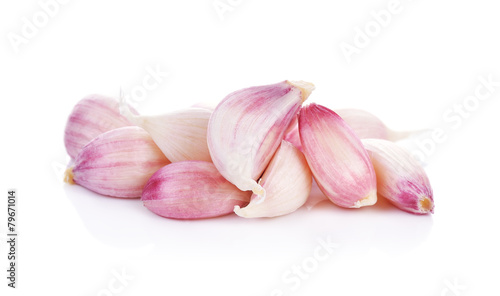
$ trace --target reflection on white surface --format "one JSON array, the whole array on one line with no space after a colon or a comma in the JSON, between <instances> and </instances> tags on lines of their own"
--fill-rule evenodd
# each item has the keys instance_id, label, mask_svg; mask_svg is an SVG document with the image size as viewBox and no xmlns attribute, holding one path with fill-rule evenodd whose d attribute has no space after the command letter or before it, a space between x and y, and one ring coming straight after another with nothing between
<instances>
[{"instance_id":1,"label":"reflection on white surface","mask_svg":"<svg viewBox=\"0 0 500 296\"><path fill-rule=\"evenodd\" d=\"M264 244L265 251L283 252L287 244L310 240L317 236L329 235L339 243L353 251L360 252L375 248L385 252L404 252L417 246L425 240L432 228L432 215L419 216L403 212L381 198L375 206L358 209L344 209L336 206L326 199L311 208L305 206L292 214L276 218L250 219L240 218L233 214L216 218L196 220L179 220L163 218L147 210L139 199L119 199L100 195L89 191L79 186L64 186L67 197L72 203L90 234L102 242L119 248L138 247L154 244L156 248L161 250L180 247L186 252L198 249L199 245L220 247L221 254L229 252L238 252L251 242L255 245ZM252 250L258 252L259 248Z\"/></svg>"}]
</instances>

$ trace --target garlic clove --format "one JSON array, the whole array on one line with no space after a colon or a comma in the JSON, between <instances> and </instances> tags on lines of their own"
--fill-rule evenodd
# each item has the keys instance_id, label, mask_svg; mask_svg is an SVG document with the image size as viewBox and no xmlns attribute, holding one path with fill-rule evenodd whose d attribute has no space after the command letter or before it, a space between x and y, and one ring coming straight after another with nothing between
<instances>
[{"instance_id":1,"label":"garlic clove","mask_svg":"<svg viewBox=\"0 0 500 296\"><path fill-rule=\"evenodd\" d=\"M427 176L423 168L413 157L409 152L396 144L389 141L377 139L364 139L362 141L370 156L376 173L377 181L377 186L379 195L386 198L399 208L405 211L416 214L422 214L433 213L434 207L433 193Z\"/></svg>"},{"instance_id":2,"label":"garlic clove","mask_svg":"<svg viewBox=\"0 0 500 296\"><path fill-rule=\"evenodd\" d=\"M139 127L132 126L115 129L102 134L83 147L72 166L66 170L65 179L67 183L80 185L100 194L123 198L136 198L140 197L144 186L151 175L166 164L170 163L153 141L148 133Z\"/></svg>"},{"instance_id":3,"label":"garlic clove","mask_svg":"<svg viewBox=\"0 0 500 296\"><path fill-rule=\"evenodd\" d=\"M213 163L224 177L243 191L251 190L258 195L265 199L265 189L256 182L271 160L274 153L280 144L286 130L299 110L301 105L307 98L314 88L313 84L301 81L297 82L284 81L276 84L246 88L229 94L215 109L210 119L208 129L208 144Z\"/></svg>"},{"instance_id":4,"label":"garlic clove","mask_svg":"<svg viewBox=\"0 0 500 296\"><path fill-rule=\"evenodd\" d=\"M131 122L144 129L149 133L155 142L169 160L173 162L188 160L194 160L211 161L207 143L207 128L209 119L212 113L210 110L201 108L189 108L156 116L151 116L133 115L126 107L121 111Z\"/></svg>"},{"instance_id":5,"label":"garlic clove","mask_svg":"<svg viewBox=\"0 0 500 296\"><path fill-rule=\"evenodd\" d=\"M364 110L356 109L339 109L334 111L353 129L353 130L357 136L361 139L371 138L388 140L393 141L397 141L408 137L413 134L417 133L422 131L394 131L390 129L376 116Z\"/></svg>"},{"instance_id":6,"label":"garlic clove","mask_svg":"<svg viewBox=\"0 0 500 296\"><path fill-rule=\"evenodd\" d=\"M282 141L281 145L276 152L261 178L260 185L266 189L266 199L261 202L259 196L253 194L250 203L245 207L235 206L234 211L237 215L247 218L266 217L274 217L292 213L304 204L308 198L311 189L312 179L312 175L304 155L290 143L286 141Z\"/></svg>"},{"instance_id":7,"label":"garlic clove","mask_svg":"<svg viewBox=\"0 0 500 296\"><path fill-rule=\"evenodd\" d=\"M357 208L375 204L377 199L376 190L376 179L374 170L368 154L359 139L343 119L330 109L313 103L302 108L299 117L299 130L303 151L316 182L325 195L334 203L342 207L351 208Z\"/></svg>"},{"instance_id":8,"label":"garlic clove","mask_svg":"<svg viewBox=\"0 0 500 296\"><path fill-rule=\"evenodd\" d=\"M203 161L182 161L167 165L156 172L147 183L142 194L141 198L146 208L158 215L169 218L182 219L194 219L215 217L232 213L234 206L245 206L250 200L251 192L245 192L241 191L223 177L220 174L212 163Z\"/></svg>"},{"instance_id":9,"label":"garlic clove","mask_svg":"<svg viewBox=\"0 0 500 296\"><path fill-rule=\"evenodd\" d=\"M65 129L64 141L67 152L71 158L75 158L83 147L96 137L105 132L121 127L134 125L128 119L120 114L118 101L112 98L96 94L87 96L78 102L73 109L67 121ZM136 113L135 109L130 112Z\"/></svg>"}]
</instances>

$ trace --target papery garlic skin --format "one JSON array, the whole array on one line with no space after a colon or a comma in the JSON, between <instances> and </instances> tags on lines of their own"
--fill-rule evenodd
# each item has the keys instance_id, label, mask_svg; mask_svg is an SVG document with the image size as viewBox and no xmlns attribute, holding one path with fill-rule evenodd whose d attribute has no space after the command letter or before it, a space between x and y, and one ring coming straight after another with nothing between
<instances>
[{"instance_id":1,"label":"papery garlic skin","mask_svg":"<svg viewBox=\"0 0 500 296\"><path fill-rule=\"evenodd\" d=\"M361 139L373 138L378 139L383 139L391 141L398 141L420 131L410 131L406 132L402 131L394 131L390 129L376 116L364 110L356 109L339 109L334 111L350 126L357 136Z\"/></svg>"},{"instance_id":2,"label":"papery garlic skin","mask_svg":"<svg viewBox=\"0 0 500 296\"><path fill-rule=\"evenodd\" d=\"M259 184L266 189L266 199L261 201L257 195L253 194L250 202L246 207L242 208L235 206L234 211L237 215L247 218L266 217L274 217L292 213L304 204L308 198L311 189L312 179L312 175L304 155L290 143L286 141L282 142L265 171Z\"/></svg>"},{"instance_id":3,"label":"papery garlic skin","mask_svg":"<svg viewBox=\"0 0 500 296\"><path fill-rule=\"evenodd\" d=\"M245 206L250 200L251 192L245 192L241 191L222 176L220 174L212 163L201 161L183 161L170 164L162 168L155 173L146 184L141 199L147 209L163 217L179 219L195 219L215 217L232 213L234 206Z\"/></svg>"},{"instance_id":4,"label":"papery garlic skin","mask_svg":"<svg viewBox=\"0 0 500 296\"><path fill-rule=\"evenodd\" d=\"M67 121L65 129L64 141L67 152L71 158L75 158L83 147L96 137L105 132L121 127L134 125L128 119L120 114L118 101L112 98L95 94L87 96L78 102L74 107ZM137 113L132 108L131 113Z\"/></svg>"},{"instance_id":5,"label":"papery garlic skin","mask_svg":"<svg viewBox=\"0 0 500 296\"><path fill-rule=\"evenodd\" d=\"M313 175L323 193L334 203L339 206L349 208L357 208L375 204L377 199L376 179L373 167L367 152L354 132L341 117L328 108L313 103L302 108L299 117L299 130L303 151Z\"/></svg>"},{"instance_id":6,"label":"papery garlic skin","mask_svg":"<svg viewBox=\"0 0 500 296\"><path fill-rule=\"evenodd\" d=\"M171 162L175 162L189 160L194 160L211 161L211 159L207 143L207 127L212 111L202 108L189 108L156 116L133 115L126 108L121 111L131 122L144 129L149 133L155 142L165 155Z\"/></svg>"},{"instance_id":7,"label":"papery garlic skin","mask_svg":"<svg viewBox=\"0 0 500 296\"><path fill-rule=\"evenodd\" d=\"M102 134L83 147L77 156L73 165L66 172L65 181L71 184L75 183L100 194L122 198L136 198L140 197L144 186L152 174L162 167L170 163L146 131L138 127L132 126L115 129Z\"/></svg>"},{"instance_id":8,"label":"papery garlic skin","mask_svg":"<svg viewBox=\"0 0 500 296\"><path fill-rule=\"evenodd\" d=\"M213 163L224 177L243 191L251 190L262 198L265 198L265 189L256 182L271 160L274 153L280 144L286 130L303 103L314 88L313 84L301 81L296 82L284 81L276 84L246 88L229 94L216 108L211 116L208 128L208 145Z\"/></svg>"},{"instance_id":9,"label":"papery garlic skin","mask_svg":"<svg viewBox=\"0 0 500 296\"><path fill-rule=\"evenodd\" d=\"M426 214L434 212L434 206L433 193L427 176L423 168L413 157L409 152L396 144L389 141L377 139L364 139L362 141L370 156L377 176L377 186L379 195L384 197L399 208L405 211L416 214Z\"/></svg>"}]
</instances>

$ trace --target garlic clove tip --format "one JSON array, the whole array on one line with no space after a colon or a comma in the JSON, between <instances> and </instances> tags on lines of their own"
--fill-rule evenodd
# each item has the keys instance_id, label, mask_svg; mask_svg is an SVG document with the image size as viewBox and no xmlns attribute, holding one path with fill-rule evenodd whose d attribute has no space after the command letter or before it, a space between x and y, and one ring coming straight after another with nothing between
<instances>
[{"instance_id":1,"label":"garlic clove tip","mask_svg":"<svg viewBox=\"0 0 500 296\"><path fill-rule=\"evenodd\" d=\"M64 178L64 182L68 183L69 184L75 184L74 179L73 171L73 167L72 167L65 169Z\"/></svg>"},{"instance_id":2,"label":"garlic clove tip","mask_svg":"<svg viewBox=\"0 0 500 296\"><path fill-rule=\"evenodd\" d=\"M377 201L377 195L376 191L371 191L367 196L363 198L358 201L356 201L353 207L354 208L359 208L365 206L369 206L374 205Z\"/></svg>"},{"instance_id":3,"label":"garlic clove tip","mask_svg":"<svg viewBox=\"0 0 500 296\"><path fill-rule=\"evenodd\" d=\"M433 202L430 198L426 196L421 196L423 197L420 197L418 204L419 209L421 213L434 213L434 204Z\"/></svg>"},{"instance_id":4,"label":"garlic clove tip","mask_svg":"<svg viewBox=\"0 0 500 296\"><path fill-rule=\"evenodd\" d=\"M311 93L315 88L314 84L312 83L300 80L298 81L287 81L287 83L300 89L302 96L302 102L306 101L309 96Z\"/></svg>"},{"instance_id":5,"label":"garlic clove tip","mask_svg":"<svg viewBox=\"0 0 500 296\"><path fill-rule=\"evenodd\" d=\"M259 203L263 202L265 200L266 196L266 190L259 184L257 184L253 187L252 192L258 196L256 202Z\"/></svg>"}]
</instances>

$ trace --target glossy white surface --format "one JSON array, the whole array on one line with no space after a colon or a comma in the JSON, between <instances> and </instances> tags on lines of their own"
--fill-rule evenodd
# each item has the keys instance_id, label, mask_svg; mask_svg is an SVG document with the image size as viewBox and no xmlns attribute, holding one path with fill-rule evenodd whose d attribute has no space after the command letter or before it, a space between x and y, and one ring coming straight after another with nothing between
<instances>
[{"instance_id":1,"label":"glossy white surface","mask_svg":"<svg viewBox=\"0 0 500 296\"><path fill-rule=\"evenodd\" d=\"M499 170L500 85L493 88L492 96L471 106L466 118L449 111L475 92L481 78L492 74L495 81L500 81L499 5L492 1L400 1L402 11L347 64L339 44L353 41L356 27L363 27L373 19L369 12L386 8L390 1L365 1L330 3L323 1L242 1L220 21L210 1L113 1L68 1L16 55L7 37L8 32L21 32L23 16L30 19L41 7L34 1L0 3L0 25L4 37L0 43L1 121L0 188L5 199L8 188L18 189L19 272L17 289L6 288L6 201L0 202L0 295L422 295L499 295L500 226ZM121 87L128 94L158 65L170 74L141 101L133 102L142 114L167 112L203 101L218 101L230 92L245 87L289 79L313 81L317 87L308 100L334 108L363 108L379 116L391 128L401 130L441 128L444 134L426 158L426 169L434 189L436 208L433 216L414 216L381 201L375 207L349 211L325 202L280 218L247 220L233 215L210 220L182 221L164 219L149 212L138 200L121 200L100 196L80 187L62 183L62 171L67 161L63 143L64 124L75 102L91 92L117 96ZM122 270L132 278L119 280ZM336 245L323 247L328 239Z\"/></svg>"}]
</instances>

